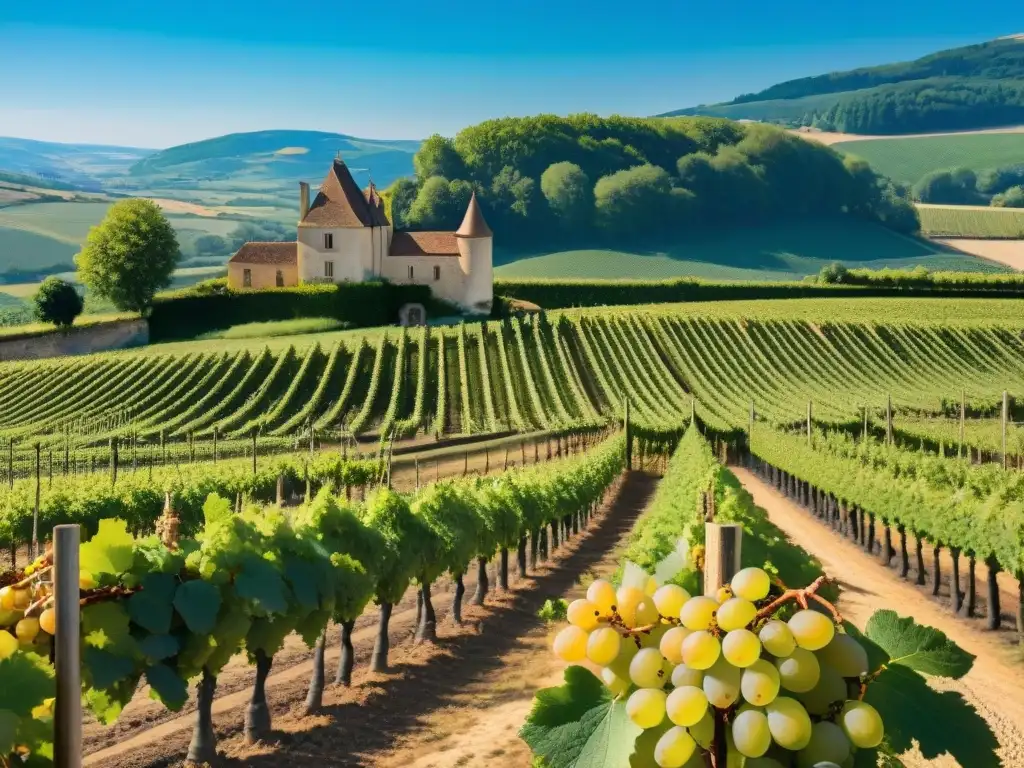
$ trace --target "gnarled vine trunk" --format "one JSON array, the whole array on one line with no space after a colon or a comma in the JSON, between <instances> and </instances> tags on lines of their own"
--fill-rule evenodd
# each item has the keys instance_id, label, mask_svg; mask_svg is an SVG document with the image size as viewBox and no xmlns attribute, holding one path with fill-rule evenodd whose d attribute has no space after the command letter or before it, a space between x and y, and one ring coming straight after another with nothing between
<instances>
[{"instance_id":1,"label":"gnarled vine trunk","mask_svg":"<svg viewBox=\"0 0 1024 768\"><path fill-rule=\"evenodd\" d=\"M941 585L941 578L940 555L942 547L938 545L933 547L933 574L932 595L936 597L939 593Z\"/></svg>"},{"instance_id":2,"label":"gnarled vine trunk","mask_svg":"<svg viewBox=\"0 0 1024 768\"><path fill-rule=\"evenodd\" d=\"M393 607L391 603L380 602L380 616L378 626L378 632L371 659L371 671L380 673L388 670L389 637L388 633L389 623Z\"/></svg>"},{"instance_id":3,"label":"gnarled vine trunk","mask_svg":"<svg viewBox=\"0 0 1024 768\"><path fill-rule=\"evenodd\" d=\"M313 714L319 711L322 705L322 700L325 683L325 651L327 636L327 627L325 626L318 639L314 651L312 673L304 709L305 715Z\"/></svg>"},{"instance_id":4,"label":"gnarled vine trunk","mask_svg":"<svg viewBox=\"0 0 1024 768\"><path fill-rule=\"evenodd\" d=\"M197 688L197 706L196 719L186 760L197 764L214 763L217 758L216 747L217 741L212 722L212 705L217 683L217 677L204 668L202 676Z\"/></svg>"},{"instance_id":5,"label":"gnarled vine trunk","mask_svg":"<svg viewBox=\"0 0 1024 768\"><path fill-rule=\"evenodd\" d=\"M898 528L900 539L900 554L901 558L900 573L901 578L905 578L909 575L910 566L905 525L900 524Z\"/></svg>"},{"instance_id":6,"label":"gnarled vine trunk","mask_svg":"<svg viewBox=\"0 0 1024 768\"><path fill-rule=\"evenodd\" d=\"M487 572L487 559L481 556L478 560L478 570L476 590L473 599L473 605L483 606L488 589L489 582Z\"/></svg>"},{"instance_id":7,"label":"gnarled vine trunk","mask_svg":"<svg viewBox=\"0 0 1024 768\"><path fill-rule=\"evenodd\" d=\"M972 617L975 615L976 601L976 557L973 552L968 555L967 591L962 604L960 613L964 617Z\"/></svg>"},{"instance_id":8,"label":"gnarled vine trunk","mask_svg":"<svg viewBox=\"0 0 1024 768\"><path fill-rule=\"evenodd\" d=\"M960 549L955 547L950 547L950 552L952 559L952 573L950 585L950 591L953 613L959 613L963 604L963 594L960 589L959 566Z\"/></svg>"},{"instance_id":9,"label":"gnarled vine trunk","mask_svg":"<svg viewBox=\"0 0 1024 768\"><path fill-rule=\"evenodd\" d=\"M1001 612L1000 597L997 576L1001 569L998 562L993 556L986 558L987 574L986 583L987 587L986 596L988 608L987 629L996 631L1001 625Z\"/></svg>"},{"instance_id":10,"label":"gnarled vine trunk","mask_svg":"<svg viewBox=\"0 0 1024 768\"><path fill-rule=\"evenodd\" d=\"M527 577L527 539L525 535L519 539L517 550L517 558L518 578L524 581Z\"/></svg>"},{"instance_id":11,"label":"gnarled vine trunk","mask_svg":"<svg viewBox=\"0 0 1024 768\"><path fill-rule=\"evenodd\" d=\"M507 547L502 547L500 553L500 567L498 576L499 588L506 591L509 589L508 573L509 557L509 552Z\"/></svg>"},{"instance_id":12,"label":"gnarled vine trunk","mask_svg":"<svg viewBox=\"0 0 1024 768\"><path fill-rule=\"evenodd\" d=\"M245 715L244 734L247 743L252 744L262 739L269 733L271 726L271 717L265 696L265 682L270 672L273 661L273 657L266 654L264 650L258 649L254 652L256 673L252 696Z\"/></svg>"},{"instance_id":13,"label":"gnarled vine trunk","mask_svg":"<svg viewBox=\"0 0 1024 768\"><path fill-rule=\"evenodd\" d=\"M923 551L924 547L923 546L922 538L917 535L915 552L916 556L917 570L916 585L926 585L925 566Z\"/></svg>"},{"instance_id":14,"label":"gnarled vine trunk","mask_svg":"<svg viewBox=\"0 0 1024 768\"><path fill-rule=\"evenodd\" d=\"M463 579L463 574L459 573L455 579L456 583L456 587L453 598L452 607L452 612L453 620L456 625L462 625L462 602L465 591L465 587Z\"/></svg>"},{"instance_id":15,"label":"gnarled vine trunk","mask_svg":"<svg viewBox=\"0 0 1024 768\"><path fill-rule=\"evenodd\" d=\"M352 636L355 620L341 622L341 653L335 680L335 683L347 686L351 685L351 680L354 663L354 649L352 641Z\"/></svg>"},{"instance_id":16,"label":"gnarled vine trunk","mask_svg":"<svg viewBox=\"0 0 1024 768\"><path fill-rule=\"evenodd\" d=\"M420 589L420 594L422 598L423 609L421 620L417 628L415 639L419 642L436 642L437 638L436 633L436 615L432 604L430 586L430 582L422 581Z\"/></svg>"}]
</instances>

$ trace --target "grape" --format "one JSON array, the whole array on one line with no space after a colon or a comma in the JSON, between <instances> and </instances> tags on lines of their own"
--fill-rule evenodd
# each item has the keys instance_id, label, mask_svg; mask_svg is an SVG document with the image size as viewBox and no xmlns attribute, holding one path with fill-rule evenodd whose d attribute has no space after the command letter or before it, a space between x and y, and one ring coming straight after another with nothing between
<instances>
[{"instance_id":1,"label":"grape","mask_svg":"<svg viewBox=\"0 0 1024 768\"><path fill-rule=\"evenodd\" d=\"M6 659L14 653L19 647L18 640L8 632L4 630L0 630L0 660Z\"/></svg>"},{"instance_id":2,"label":"grape","mask_svg":"<svg viewBox=\"0 0 1024 768\"><path fill-rule=\"evenodd\" d=\"M660 724L665 716L665 704L667 696L663 691L650 688L641 688L633 693L626 702L626 712L630 719L638 726L646 730Z\"/></svg>"},{"instance_id":3,"label":"grape","mask_svg":"<svg viewBox=\"0 0 1024 768\"><path fill-rule=\"evenodd\" d=\"M620 636L616 630L610 627L603 627L592 632L587 642L586 657L592 662L600 666L606 666L612 663L618 656L621 644Z\"/></svg>"},{"instance_id":4,"label":"grape","mask_svg":"<svg viewBox=\"0 0 1024 768\"><path fill-rule=\"evenodd\" d=\"M788 625L794 636L799 647L812 651L816 651L828 645L835 635L835 625L830 618L815 610L807 609L796 612L789 620Z\"/></svg>"},{"instance_id":5,"label":"grape","mask_svg":"<svg viewBox=\"0 0 1024 768\"><path fill-rule=\"evenodd\" d=\"M795 696L804 706L810 714L822 716L828 713L833 703L846 701L847 695L847 686L845 681L831 666L820 663L820 674L818 682L810 691L799 693Z\"/></svg>"},{"instance_id":6,"label":"grape","mask_svg":"<svg viewBox=\"0 0 1024 768\"><path fill-rule=\"evenodd\" d=\"M654 750L654 760L660 768L681 768L690 759L696 748L696 742L684 728L676 726L671 728L663 734L657 743Z\"/></svg>"},{"instance_id":7,"label":"grape","mask_svg":"<svg viewBox=\"0 0 1024 768\"><path fill-rule=\"evenodd\" d=\"M709 749L714 737L714 719L709 708L709 710L697 724L688 729L689 733L700 746L705 749Z\"/></svg>"},{"instance_id":8,"label":"grape","mask_svg":"<svg viewBox=\"0 0 1024 768\"><path fill-rule=\"evenodd\" d=\"M771 745L772 736L767 716L762 712L755 710L748 710L738 714L735 718L732 725L732 732L733 742L737 751L745 757L754 758L763 756Z\"/></svg>"},{"instance_id":9,"label":"grape","mask_svg":"<svg viewBox=\"0 0 1024 768\"><path fill-rule=\"evenodd\" d=\"M775 742L785 749L794 751L802 749L808 744L811 736L811 722L806 712L799 702L792 698L781 696L766 706L766 710L771 734Z\"/></svg>"},{"instance_id":10,"label":"grape","mask_svg":"<svg viewBox=\"0 0 1024 768\"><path fill-rule=\"evenodd\" d=\"M653 576L649 576L645 584L644 593L647 597L653 596L659 587L657 579Z\"/></svg>"},{"instance_id":11,"label":"grape","mask_svg":"<svg viewBox=\"0 0 1024 768\"><path fill-rule=\"evenodd\" d=\"M0 609L7 611L15 610L14 599L14 591L10 586L6 586L0 589Z\"/></svg>"},{"instance_id":12,"label":"grape","mask_svg":"<svg viewBox=\"0 0 1024 768\"><path fill-rule=\"evenodd\" d=\"M765 706L777 697L780 687L780 674L773 664L763 659L759 659L743 671L741 678L741 692L744 699L752 705Z\"/></svg>"},{"instance_id":13,"label":"grape","mask_svg":"<svg viewBox=\"0 0 1024 768\"><path fill-rule=\"evenodd\" d=\"M770 579L767 573L759 568L749 567L743 569L736 573L730 583L733 593L737 596L752 602L764 599L768 595L770 588Z\"/></svg>"},{"instance_id":14,"label":"grape","mask_svg":"<svg viewBox=\"0 0 1024 768\"><path fill-rule=\"evenodd\" d=\"M673 687L693 686L698 688L702 686L704 672L699 670L692 669L680 663L672 672L671 677Z\"/></svg>"},{"instance_id":15,"label":"grape","mask_svg":"<svg viewBox=\"0 0 1024 768\"><path fill-rule=\"evenodd\" d=\"M601 617L607 617L611 615L612 610L616 603L616 594L615 589L612 584L602 579L598 579L591 583L587 590L586 598L600 613Z\"/></svg>"},{"instance_id":16,"label":"grape","mask_svg":"<svg viewBox=\"0 0 1024 768\"><path fill-rule=\"evenodd\" d=\"M736 667L745 668L749 666L759 659L761 651L761 644L754 632L744 629L736 629L729 632L721 641L722 653L727 660Z\"/></svg>"},{"instance_id":17,"label":"grape","mask_svg":"<svg viewBox=\"0 0 1024 768\"><path fill-rule=\"evenodd\" d=\"M717 638L708 632L703 630L694 632L684 639L681 650L684 664L692 669L705 670L711 667L718 660L721 650L721 646Z\"/></svg>"},{"instance_id":18,"label":"grape","mask_svg":"<svg viewBox=\"0 0 1024 768\"><path fill-rule=\"evenodd\" d=\"M867 653L858 641L849 635L842 633L836 633L831 642L816 653L820 661L833 667L841 677L848 678L858 677L868 673L869 663Z\"/></svg>"},{"instance_id":19,"label":"grape","mask_svg":"<svg viewBox=\"0 0 1024 768\"><path fill-rule=\"evenodd\" d=\"M643 591L634 587L623 586L618 589L616 600L616 606L618 614L622 619L626 626L632 628L636 626L636 614L637 608L644 598Z\"/></svg>"},{"instance_id":20,"label":"grape","mask_svg":"<svg viewBox=\"0 0 1024 768\"><path fill-rule=\"evenodd\" d=\"M15 633L18 640L24 644L30 644L34 641L40 630L40 621L36 618L26 618L20 619L15 628Z\"/></svg>"},{"instance_id":21,"label":"grape","mask_svg":"<svg viewBox=\"0 0 1024 768\"><path fill-rule=\"evenodd\" d=\"M677 585L668 584L661 587L654 593L653 599L659 613L663 616L677 618L683 605L690 597L686 590Z\"/></svg>"},{"instance_id":22,"label":"grape","mask_svg":"<svg viewBox=\"0 0 1024 768\"><path fill-rule=\"evenodd\" d=\"M560 631L555 637L553 646L555 654L564 661L571 663L582 661L586 656L588 633L576 626L570 625Z\"/></svg>"},{"instance_id":23,"label":"grape","mask_svg":"<svg viewBox=\"0 0 1024 768\"><path fill-rule=\"evenodd\" d=\"M588 632L594 630L598 625L597 615L599 612L596 606L588 600L584 599L578 599L569 604L567 610L567 618L570 624L577 626Z\"/></svg>"},{"instance_id":24,"label":"grape","mask_svg":"<svg viewBox=\"0 0 1024 768\"><path fill-rule=\"evenodd\" d=\"M724 659L720 659L705 673L702 688L710 704L719 709L726 709L734 704L740 698L740 687L742 671L729 663Z\"/></svg>"},{"instance_id":25,"label":"grape","mask_svg":"<svg viewBox=\"0 0 1024 768\"><path fill-rule=\"evenodd\" d=\"M791 630L787 624L778 620L771 620L764 625L759 633L759 639L766 650L775 657L782 658L790 656L796 647L796 641Z\"/></svg>"},{"instance_id":26,"label":"grape","mask_svg":"<svg viewBox=\"0 0 1024 768\"><path fill-rule=\"evenodd\" d=\"M676 687L668 696L666 703L666 710L668 717L675 725L689 727L699 722L708 710L708 699L703 690L693 686Z\"/></svg>"},{"instance_id":27,"label":"grape","mask_svg":"<svg viewBox=\"0 0 1024 768\"><path fill-rule=\"evenodd\" d=\"M776 660L776 666L780 675L782 687L790 691L798 693L807 692L814 688L820 678L820 666L816 656L811 652L801 648L796 648L790 657Z\"/></svg>"},{"instance_id":28,"label":"grape","mask_svg":"<svg viewBox=\"0 0 1024 768\"><path fill-rule=\"evenodd\" d=\"M857 748L870 749L878 746L882 739L884 731L882 721L877 711L871 705L864 702L854 700L846 703L840 716L842 728L848 738Z\"/></svg>"},{"instance_id":29,"label":"grape","mask_svg":"<svg viewBox=\"0 0 1024 768\"><path fill-rule=\"evenodd\" d=\"M16 589L12 591L13 597L13 608L17 610L23 610L31 604L31 595L29 589Z\"/></svg>"},{"instance_id":30,"label":"grape","mask_svg":"<svg viewBox=\"0 0 1024 768\"><path fill-rule=\"evenodd\" d=\"M720 605L714 600L704 596L698 596L692 598L685 603L680 611L679 617L683 625L687 628L695 631L708 629L711 624Z\"/></svg>"},{"instance_id":31,"label":"grape","mask_svg":"<svg viewBox=\"0 0 1024 768\"><path fill-rule=\"evenodd\" d=\"M829 762L837 764L844 762L850 755L850 742L841 728L832 722L824 721L813 724L809 744L801 750L797 757L798 768L813 768L823 762Z\"/></svg>"},{"instance_id":32,"label":"grape","mask_svg":"<svg viewBox=\"0 0 1024 768\"><path fill-rule=\"evenodd\" d=\"M55 612L53 608L46 608L41 614L39 618L40 628L45 632L51 635L55 635Z\"/></svg>"},{"instance_id":33,"label":"grape","mask_svg":"<svg viewBox=\"0 0 1024 768\"><path fill-rule=\"evenodd\" d=\"M666 680L663 671L664 658L659 650L652 648L644 648L637 652L629 667L629 676L633 683L642 688L662 688Z\"/></svg>"},{"instance_id":34,"label":"grape","mask_svg":"<svg viewBox=\"0 0 1024 768\"><path fill-rule=\"evenodd\" d=\"M720 604L734 597L735 596L728 585L724 585L716 591L715 600Z\"/></svg>"},{"instance_id":35,"label":"grape","mask_svg":"<svg viewBox=\"0 0 1024 768\"><path fill-rule=\"evenodd\" d=\"M691 632L683 627L672 627L663 634L659 642L659 649L664 657L674 665L682 664L682 642Z\"/></svg>"},{"instance_id":36,"label":"grape","mask_svg":"<svg viewBox=\"0 0 1024 768\"><path fill-rule=\"evenodd\" d=\"M646 597L636 606L635 618L636 626L640 627L642 626L657 625L660 619L659 613L652 597Z\"/></svg>"},{"instance_id":37,"label":"grape","mask_svg":"<svg viewBox=\"0 0 1024 768\"><path fill-rule=\"evenodd\" d=\"M635 643L629 640L620 642L620 648L618 656L608 665L618 676L629 679L629 667L632 660L639 651L639 649Z\"/></svg>"},{"instance_id":38,"label":"grape","mask_svg":"<svg viewBox=\"0 0 1024 768\"><path fill-rule=\"evenodd\" d=\"M716 619L719 627L726 632L745 627L756 617L757 608L749 601L742 598L732 598L722 603L717 612Z\"/></svg>"},{"instance_id":39,"label":"grape","mask_svg":"<svg viewBox=\"0 0 1024 768\"><path fill-rule=\"evenodd\" d=\"M607 667L601 669L600 676L602 680L614 696L618 696L628 691L631 686L630 681L617 675L614 671Z\"/></svg>"}]
</instances>

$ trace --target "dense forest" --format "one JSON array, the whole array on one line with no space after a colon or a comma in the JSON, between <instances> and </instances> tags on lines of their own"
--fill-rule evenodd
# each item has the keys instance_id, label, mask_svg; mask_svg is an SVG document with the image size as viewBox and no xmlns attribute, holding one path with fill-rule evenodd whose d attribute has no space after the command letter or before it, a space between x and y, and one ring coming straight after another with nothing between
<instances>
[{"instance_id":1,"label":"dense forest","mask_svg":"<svg viewBox=\"0 0 1024 768\"><path fill-rule=\"evenodd\" d=\"M790 126L804 125L850 133L893 134L992 127L1024 122L1024 39L1008 38L931 54L914 61L871 67L788 81L753 94L745 94L727 103L680 110L669 115L690 115L707 114L778 122Z\"/></svg>"},{"instance_id":2,"label":"dense forest","mask_svg":"<svg viewBox=\"0 0 1024 768\"><path fill-rule=\"evenodd\" d=\"M1024 208L1024 163L976 172L968 168L956 168L934 171L926 175L915 184L912 190L913 198L925 203L963 205L990 205L994 207Z\"/></svg>"},{"instance_id":3,"label":"dense forest","mask_svg":"<svg viewBox=\"0 0 1024 768\"><path fill-rule=\"evenodd\" d=\"M473 190L484 205L485 215L502 242L522 244L548 242L561 236L574 241L652 238L683 234L698 227L749 226L780 217L813 217L848 214L883 223L899 231L916 231L919 219L902 191L857 158L844 158L830 148L800 139L772 126L743 124L712 118L650 119L580 115L566 117L546 116L492 120L464 129L453 140L436 135L428 138L414 158L415 177L397 180L385 194L394 225L414 229L448 229L458 226Z\"/></svg>"}]
</instances>

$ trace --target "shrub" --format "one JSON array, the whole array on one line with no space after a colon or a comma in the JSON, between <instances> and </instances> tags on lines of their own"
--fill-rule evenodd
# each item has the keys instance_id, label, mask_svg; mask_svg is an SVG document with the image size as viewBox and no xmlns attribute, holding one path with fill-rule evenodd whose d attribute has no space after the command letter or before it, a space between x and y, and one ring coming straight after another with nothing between
<instances>
[{"instance_id":1,"label":"shrub","mask_svg":"<svg viewBox=\"0 0 1024 768\"><path fill-rule=\"evenodd\" d=\"M34 298L34 314L39 321L53 324L59 327L69 327L73 324L76 317L82 313L84 304L83 299L72 284L64 280L51 276L44 280Z\"/></svg>"}]
</instances>

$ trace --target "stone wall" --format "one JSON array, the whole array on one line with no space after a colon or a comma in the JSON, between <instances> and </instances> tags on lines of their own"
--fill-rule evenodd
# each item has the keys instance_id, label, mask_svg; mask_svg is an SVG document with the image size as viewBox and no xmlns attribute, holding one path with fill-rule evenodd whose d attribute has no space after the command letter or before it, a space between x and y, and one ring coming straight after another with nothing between
<instances>
[{"instance_id":1,"label":"stone wall","mask_svg":"<svg viewBox=\"0 0 1024 768\"><path fill-rule=\"evenodd\" d=\"M143 318L114 321L72 329L67 332L56 332L10 339L0 338L0 361L35 359L84 354L144 345L149 342L148 324Z\"/></svg>"}]
</instances>

